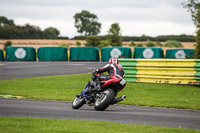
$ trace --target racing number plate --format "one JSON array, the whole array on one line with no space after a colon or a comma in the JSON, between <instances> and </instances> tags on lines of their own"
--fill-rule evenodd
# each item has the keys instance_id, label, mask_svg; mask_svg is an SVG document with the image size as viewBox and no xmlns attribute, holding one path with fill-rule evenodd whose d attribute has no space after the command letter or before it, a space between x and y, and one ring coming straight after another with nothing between
<instances>
[{"instance_id":1,"label":"racing number plate","mask_svg":"<svg viewBox=\"0 0 200 133\"><path fill-rule=\"evenodd\" d=\"M126 82L123 78L119 83L123 86L124 84L125 86Z\"/></svg>"}]
</instances>

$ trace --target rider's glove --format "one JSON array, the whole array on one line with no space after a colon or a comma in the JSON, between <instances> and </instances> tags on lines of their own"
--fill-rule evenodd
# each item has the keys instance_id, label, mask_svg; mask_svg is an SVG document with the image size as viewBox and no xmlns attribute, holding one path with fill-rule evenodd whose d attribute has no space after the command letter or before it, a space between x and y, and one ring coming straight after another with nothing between
<instances>
[{"instance_id":1,"label":"rider's glove","mask_svg":"<svg viewBox=\"0 0 200 133\"><path fill-rule=\"evenodd\" d=\"M92 75L93 75L97 74L98 70L98 69L94 71L93 70Z\"/></svg>"}]
</instances>

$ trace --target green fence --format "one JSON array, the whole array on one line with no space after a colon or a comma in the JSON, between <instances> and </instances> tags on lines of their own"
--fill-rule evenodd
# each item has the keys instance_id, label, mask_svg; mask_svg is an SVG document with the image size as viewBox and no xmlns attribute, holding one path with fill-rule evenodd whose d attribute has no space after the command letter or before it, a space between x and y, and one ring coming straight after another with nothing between
<instances>
[{"instance_id":1,"label":"green fence","mask_svg":"<svg viewBox=\"0 0 200 133\"><path fill-rule=\"evenodd\" d=\"M66 47L40 47L38 50L38 60L41 61L67 61L68 59L68 48Z\"/></svg>"},{"instance_id":2,"label":"green fence","mask_svg":"<svg viewBox=\"0 0 200 133\"><path fill-rule=\"evenodd\" d=\"M167 49L166 52L166 58L179 59L190 59L194 58L194 54L195 50L193 49Z\"/></svg>"},{"instance_id":3,"label":"green fence","mask_svg":"<svg viewBox=\"0 0 200 133\"><path fill-rule=\"evenodd\" d=\"M4 61L4 55L3 50L0 49L0 61Z\"/></svg>"},{"instance_id":4,"label":"green fence","mask_svg":"<svg viewBox=\"0 0 200 133\"><path fill-rule=\"evenodd\" d=\"M99 49L95 47L71 47L70 50L70 60L73 61L99 61Z\"/></svg>"},{"instance_id":5,"label":"green fence","mask_svg":"<svg viewBox=\"0 0 200 133\"><path fill-rule=\"evenodd\" d=\"M135 47L134 50L134 58L144 58L148 59L157 58L164 58L163 48L162 50L162 48L150 47Z\"/></svg>"},{"instance_id":6,"label":"green fence","mask_svg":"<svg viewBox=\"0 0 200 133\"><path fill-rule=\"evenodd\" d=\"M101 49L101 53L102 61L108 61L111 57L114 58L131 58L131 48L127 47L104 47Z\"/></svg>"},{"instance_id":7,"label":"green fence","mask_svg":"<svg viewBox=\"0 0 200 133\"><path fill-rule=\"evenodd\" d=\"M10 47L10 46L6 48L6 60L9 61L36 61L36 52L35 48L31 47Z\"/></svg>"}]
</instances>

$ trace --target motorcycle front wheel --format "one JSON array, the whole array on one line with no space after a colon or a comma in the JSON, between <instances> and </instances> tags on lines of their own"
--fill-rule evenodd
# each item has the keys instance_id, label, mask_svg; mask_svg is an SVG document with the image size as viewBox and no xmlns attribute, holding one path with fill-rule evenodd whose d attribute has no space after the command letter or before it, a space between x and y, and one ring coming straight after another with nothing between
<instances>
[{"instance_id":1,"label":"motorcycle front wheel","mask_svg":"<svg viewBox=\"0 0 200 133\"><path fill-rule=\"evenodd\" d=\"M76 96L72 103L72 107L73 109L77 109L81 107L82 107L85 102L85 99L81 96Z\"/></svg>"},{"instance_id":2,"label":"motorcycle front wheel","mask_svg":"<svg viewBox=\"0 0 200 133\"><path fill-rule=\"evenodd\" d=\"M95 102L94 108L96 109L94 110L102 111L106 109L113 101L115 97L115 91L112 89L108 89L104 90L102 93L101 91L100 97L99 95Z\"/></svg>"}]
</instances>

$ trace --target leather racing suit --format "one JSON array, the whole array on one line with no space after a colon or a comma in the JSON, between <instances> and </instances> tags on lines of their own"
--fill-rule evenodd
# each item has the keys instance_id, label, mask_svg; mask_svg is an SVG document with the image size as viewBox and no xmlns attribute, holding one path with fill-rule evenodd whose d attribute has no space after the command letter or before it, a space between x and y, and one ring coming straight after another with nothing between
<instances>
[{"instance_id":1,"label":"leather racing suit","mask_svg":"<svg viewBox=\"0 0 200 133\"><path fill-rule=\"evenodd\" d=\"M114 78L114 76L118 77L119 78L124 78L125 74L121 65L119 64L109 64L105 65L105 66L101 68L96 70L95 72L98 74L98 73L102 73L98 75L100 76L95 77L97 78L93 80L97 81L96 82L96 89L100 89L101 88L100 83L100 81L105 80L103 81L108 80ZM101 74L104 72L108 72L108 75Z\"/></svg>"}]
</instances>

